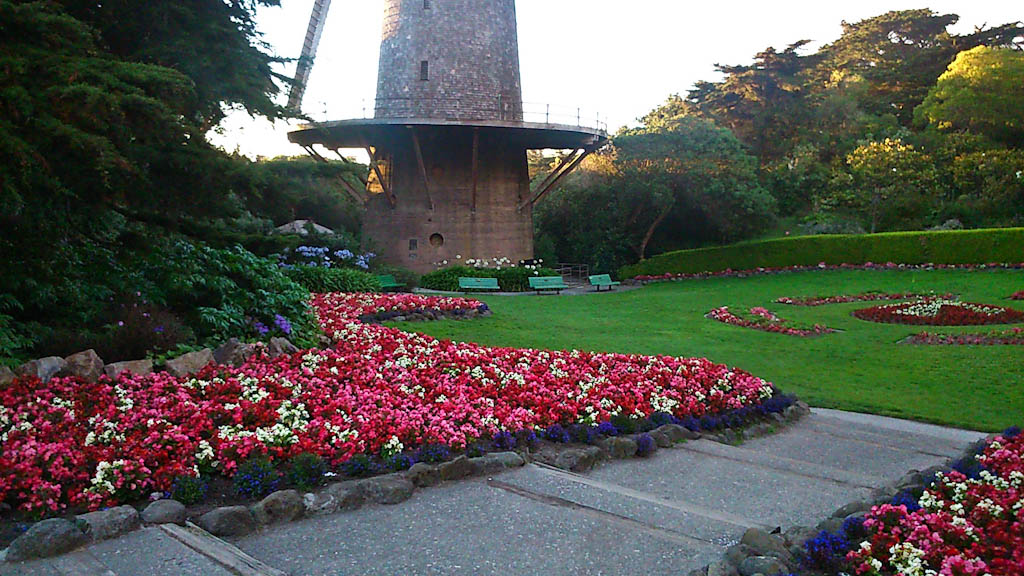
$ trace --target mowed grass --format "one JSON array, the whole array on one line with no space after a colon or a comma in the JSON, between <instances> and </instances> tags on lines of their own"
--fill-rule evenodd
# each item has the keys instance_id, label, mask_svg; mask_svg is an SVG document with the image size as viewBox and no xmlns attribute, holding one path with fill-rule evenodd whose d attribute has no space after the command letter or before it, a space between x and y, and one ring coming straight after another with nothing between
<instances>
[{"instance_id":1,"label":"mowed grass","mask_svg":"<svg viewBox=\"0 0 1024 576\"><path fill-rule=\"evenodd\" d=\"M1024 310L1024 303L1005 299L1024 287L1024 273L1017 271L825 271L754 277L682 281L651 285L636 291L575 296L478 296L493 308L494 316L481 320L395 324L401 328L443 338L500 346L704 357L752 372L816 406L875 413L991 432L1024 423L1024 346L913 346L897 342L926 328L872 323L852 318L851 311L876 304L862 303L801 307L772 303L778 297L852 294L875 290L889 292L952 292L969 301L1009 306ZM799 338L731 326L703 317L713 308L725 305L742 309L762 305L796 322L825 324L842 332L813 338ZM1006 326L932 328L942 332L988 331Z\"/></svg>"}]
</instances>

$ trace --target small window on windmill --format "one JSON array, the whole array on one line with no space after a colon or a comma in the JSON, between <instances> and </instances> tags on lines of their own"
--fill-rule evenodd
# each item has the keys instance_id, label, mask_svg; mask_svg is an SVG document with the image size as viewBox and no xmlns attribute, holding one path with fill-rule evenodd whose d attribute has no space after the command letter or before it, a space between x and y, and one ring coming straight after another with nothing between
<instances>
[{"instance_id":1,"label":"small window on windmill","mask_svg":"<svg viewBox=\"0 0 1024 576\"><path fill-rule=\"evenodd\" d=\"M431 9L431 0L423 0L423 7L426 11L427 10Z\"/></svg>"},{"instance_id":2,"label":"small window on windmill","mask_svg":"<svg viewBox=\"0 0 1024 576\"><path fill-rule=\"evenodd\" d=\"M420 65L420 80L425 82L429 80L429 61L423 60Z\"/></svg>"},{"instance_id":3,"label":"small window on windmill","mask_svg":"<svg viewBox=\"0 0 1024 576\"><path fill-rule=\"evenodd\" d=\"M410 239L409 242L409 252L417 252L418 250L418 239Z\"/></svg>"}]
</instances>

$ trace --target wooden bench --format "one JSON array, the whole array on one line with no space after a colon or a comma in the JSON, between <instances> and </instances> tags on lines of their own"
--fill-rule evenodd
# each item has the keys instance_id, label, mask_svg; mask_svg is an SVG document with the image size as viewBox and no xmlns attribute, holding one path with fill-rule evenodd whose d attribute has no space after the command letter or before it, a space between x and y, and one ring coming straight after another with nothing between
<instances>
[{"instance_id":1,"label":"wooden bench","mask_svg":"<svg viewBox=\"0 0 1024 576\"><path fill-rule=\"evenodd\" d=\"M497 278L487 278L459 277L459 288L461 292L480 291L499 291L500 287Z\"/></svg>"},{"instance_id":2,"label":"wooden bench","mask_svg":"<svg viewBox=\"0 0 1024 576\"><path fill-rule=\"evenodd\" d=\"M552 291L559 295L561 291L569 288L561 277L529 277L529 286L539 294L540 294L546 291Z\"/></svg>"},{"instance_id":3,"label":"wooden bench","mask_svg":"<svg viewBox=\"0 0 1024 576\"><path fill-rule=\"evenodd\" d=\"M381 285L381 289L385 292L392 291L398 291L404 288L406 286L397 281L394 275L379 275L378 278Z\"/></svg>"},{"instance_id":4,"label":"wooden bench","mask_svg":"<svg viewBox=\"0 0 1024 576\"><path fill-rule=\"evenodd\" d=\"M595 287L600 292L606 286L609 290L613 290L615 286L621 285L621 283L616 281L612 281L611 277L607 273L602 275L593 275L589 276L590 285Z\"/></svg>"}]
</instances>

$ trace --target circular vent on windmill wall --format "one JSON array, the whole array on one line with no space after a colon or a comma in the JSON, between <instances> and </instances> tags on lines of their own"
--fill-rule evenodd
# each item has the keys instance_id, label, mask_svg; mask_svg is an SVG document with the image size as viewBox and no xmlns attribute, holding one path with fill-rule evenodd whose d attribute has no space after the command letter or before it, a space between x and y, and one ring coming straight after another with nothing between
<instances>
[{"instance_id":1,"label":"circular vent on windmill wall","mask_svg":"<svg viewBox=\"0 0 1024 576\"><path fill-rule=\"evenodd\" d=\"M438 233L434 233L436 234L431 235L429 239L430 245L435 248L439 248L443 246L445 241L443 236Z\"/></svg>"}]
</instances>

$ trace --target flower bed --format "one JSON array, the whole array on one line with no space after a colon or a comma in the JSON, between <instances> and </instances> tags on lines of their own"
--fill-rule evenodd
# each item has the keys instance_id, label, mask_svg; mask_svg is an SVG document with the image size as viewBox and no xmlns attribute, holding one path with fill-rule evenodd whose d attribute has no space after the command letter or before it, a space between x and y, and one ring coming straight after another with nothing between
<instances>
[{"instance_id":1,"label":"flower bed","mask_svg":"<svg viewBox=\"0 0 1024 576\"><path fill-rule=\"evenodd\" d=\"M862 525L867 533L866 540L846 556L855 574L877 576L903 575L980 576L1019 576L1024 573L1024 437L1015 430L993 440L977 458L979 466L953 466L960 469L941 476L919 498L873 508Z\"/></svg>"},{"instance_id":2,"label":"flower bed","mask_svg":"<svg viewBox=\"0 0 1024 576\"><path fill-rule=\"evenodd\" d=\"M1024 345L1024 328L1013 328L1011 329L978 334L937 334L925 332L913 335L908 339L906 343L924 345Z\"/></svg>"},{"instance_id":3,"label":"flower bed","mask_svg":"<svg viewBox=\"0 0 1024 576\"><path fill-rule=\"evenodd\" d=\"M314 297L313 305L327 334L337 343L330 349L304 351L272 359L263 351L239 367L209 366L193 377L175 378L166 373L137 376L129 374L92 383L72 378L56 378L45 384L34 378L20 378L0 391L0 501L26 512L48 514L69 507L93 509L170 490L176 477L230 475L255 455L281 461L306 453L318 454L335 468L366 455L395 455L417 446L439 444L461 448L478 438L560 424L605 422L615 417L641 417L662 411L678 418L703 418L761 406L775 393L772 385L747 373L702 359L487 347L446 341L361 322L357 318L382 312L480 310L476 300L405 295L332 295Z\"/></svg>"},{"instance_id":4,"label":"flower bed","mask_svg":"<svg viewBox=\"0 0 1024 576\"><path fill-rule=\"evenodd\" d=\"M705 317L732 325L787 335L804 337L815 336L835 332L834 330L822 325L804 326L795 325L764 308L757 307L749 309L749 314L740 315L730 311L728 307L722 307L710 311Z\"/></svg>"},{"instance_id":5,"label":"flower bed","mask_svg":"<svg viewBox=\"0 0 1024 576\"><path fill-rule=\"evenodd\" d=\"M783 297L779 298L774 302L788 305L805 306L813 307L834 304L859 302L870 301L878 301L901 300L926 297L926 295L914 293L896 293L869 292L853 295L824 296L806 297ZM951 294L942 296L946 298L952 298Z\"/></svg>"},{"instance_id":6,"label":"flower bed","mask_svg":"<svg viewBox=\"0 0 1024 576\"><path fill-rule=\"evenodd\" d=\"M882 323L917 325L954 326L1003 324L1024 322L1024 312L1003 307L957 301L944 298L925 298L914 301L853 311L853 315L859 319Z\"/></svg>"},{"instance_id":7,"label":"flower bed","mask_svg":"<svg viewBox=\"0 0 1024 576\"><path fill-rule=\"evenodd\" d=\"M725 269L721 271L693 273L669 273L657 275L636 275L633 280L643 283L697 279L732 277L748 277L764 275L812 271L841 270L983 270L994 269L1017 270L1024 269L1024 263L1008 264L993 263L989 264L899 264L891 262L879 264L869 262L864 264L850 264L830 265L823 263L813 266L766 267L742 270Z\"/></svg>"},{"instance_id":8,"label":"flower bed","mask_svg":"<svg viewBox=\"0 0 1024 576\"><path fill-rule=\"evenodd\" d=\"M1024 300L1024 291L1020 291L1010 296L1010 299L1020 301Z\"/></svg>"}]
</instances>

